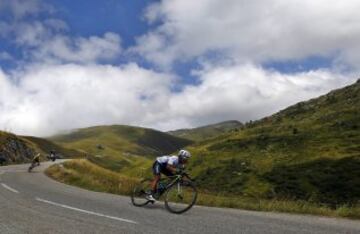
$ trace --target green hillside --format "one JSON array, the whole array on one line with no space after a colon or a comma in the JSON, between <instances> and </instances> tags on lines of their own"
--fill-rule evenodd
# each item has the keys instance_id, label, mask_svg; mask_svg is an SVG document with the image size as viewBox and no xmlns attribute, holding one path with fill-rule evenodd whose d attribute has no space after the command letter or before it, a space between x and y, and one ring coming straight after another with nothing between
<instances>
[{"instance_id":1,"label":"green hillside","mask_svg":"<svg viewBox=\"0 0 360 234\"><path fill-rule=\"evenodd\" d=\"M173 136L162 132L151 129L136 127L121 125L113 125L109 126L99 126L81 129L75 131L68 134L59 135L51 138L51 140L63 146L81 151L87 153L90 160L104 167L114 170L127 169L131 166L149 164L151 160L150 159L156 156L173 152L191 143L191 141Z\"/></svg>"},{"instance_id":2,"label":"green hillside","mask_svg":"<svg viewBox=\"0 0 360 234\"><path fill-rule=\"evenodd\" d=\"M191 149L194 156L190 165L193 174L197 176L199 185L203 188L215 193L240 195L258 198L304 200L328 205L333 207L343 204L354 204L360 201L360 81L342 89L333 91L324 96L294 105L269 117L253 122L247 123L243 130L224 134L216 138L195 144Z\"/></svg>"},{"instance_id":3,"label":"green hillside","mask_svg":"<svg viewBox=\"0 0 360 234\"><path fill-rule=\"evenodd\" d=\"M168 133L172 135L191 140L195 141L199 141L217 136L221 134L233 131L238 131L241 127L242 129L243 125L241 122L234 120L230 121L227 121L215 124L203 126L201 127L189 129L181 129L173 131L169 131Z\"/></svg>"},{"instance_id":4,"label":"green hillside","mask_svg":"<svg viewBox=\"0 0 360 234\"><path fill-rule=\"evenodd\" d=\"M36 150L36 151L41 153L44 155L48 155L51 150L55 150L57 154L58 154L62 155L60 156L66 158L71 158L80 157L84 155L84 153L79 151L63 147L49 140L42 138L35 137L31 136L21 136L21 138L28 142L30 146Z\"/></svg>"}]
</instances>

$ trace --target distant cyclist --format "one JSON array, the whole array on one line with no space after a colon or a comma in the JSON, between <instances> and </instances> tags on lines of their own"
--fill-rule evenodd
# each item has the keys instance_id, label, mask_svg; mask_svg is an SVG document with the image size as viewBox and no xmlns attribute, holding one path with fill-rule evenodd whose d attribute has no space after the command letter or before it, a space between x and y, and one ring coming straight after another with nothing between
<instances>
[{"instance_id":1,"label":"distant cyclist","mask_svg":"<svg viewBox=\"0 0 360 234\"><path fill-rule=\"evenodd\" d=\"M37 154L33 157L32 162L29 168L28 167L28 172L31 172L32 169L37 166L40 166L40 153Z\"/></svg>"},{"instance_id":2,"label":"distant cyclist","mask_svg":"<svg viewBox=\"0 0 360 234\"><path fill-rule=\"evenodd\" d=\"M152 193L147 196L148 201L155 201L153 194L155 194L157 187L158 182L161 178L161 174L163 174L167 176L171 176L177 173L179 170L184 168L187 161L191 156L190 152L186 150L180 150L178 154L178 156L165 156L157 157L153 165L152 170L153 170L154 178L151 184Z\"/></svg>"},{"instance_id":3,"label":"distant cyclist","mask_svg":"<svg viewBox=\"0 0 360 234\"><path fill-rule=\"evenodd\" d=\"M32 163L35 167L35 165L40 166L40 153L36 154L33 158Z\"/></svg>"},{"instance_id":4,"label":"distant cyclist","mask_svg":"<svg viewBox=\"0 0 360 234\"><path fill-rule=\"evenodd\" d=\"M49 160L55 161L56 159L56 151L54 150L50 150L50 153L48 159L49 157Z\"/></svg>"}]
</instances>

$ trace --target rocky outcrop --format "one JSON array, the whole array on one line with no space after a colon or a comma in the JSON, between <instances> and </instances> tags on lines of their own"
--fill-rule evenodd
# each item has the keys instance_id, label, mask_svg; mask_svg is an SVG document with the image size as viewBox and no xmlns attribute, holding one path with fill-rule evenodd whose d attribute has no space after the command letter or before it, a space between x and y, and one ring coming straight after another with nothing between
<instances>
[{"instance_id":1,"label":"rocky outcrop","mask_svg":"<svg viewBox=\"0 0 360 234\"><path fill-rule=\"evenodd\" d=\"M12 134L0 133L0 161L4 162L5 161L8 163L17 163L29 161L34 155L35 151L27 145L25 141L19 138Z\"/></svg>"}]
</instances>

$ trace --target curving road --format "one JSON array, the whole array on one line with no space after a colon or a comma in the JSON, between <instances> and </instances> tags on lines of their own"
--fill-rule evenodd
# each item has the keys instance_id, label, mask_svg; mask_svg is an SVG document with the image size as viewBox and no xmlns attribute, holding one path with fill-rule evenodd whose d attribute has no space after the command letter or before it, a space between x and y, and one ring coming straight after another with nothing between
<instances>
[{"instance_id":1,"label":"curving road","mask_svg":"<svg viewBox=\"0 0 360 234\"><path fill-rule=\"evenodd\" d=\"M52 233L84 233L88 234L95 233L195 233L249 233L253 234L262 233L293 233L300 234L304 233L339 234L360 233L360 221L299 215L294 215L264 212L257 212L229 209L197 207L182 215L169 214L164 208L163 204L159 203L144 208L132 207L129 197L93 192L59 183L50 179L41 172L51 163L43 163L41 168L37 168L31 173L26 172L28 165L20 165L0 167L0 233L16 234L20 233L35 234Z\"/></svg>"}]
</instances>

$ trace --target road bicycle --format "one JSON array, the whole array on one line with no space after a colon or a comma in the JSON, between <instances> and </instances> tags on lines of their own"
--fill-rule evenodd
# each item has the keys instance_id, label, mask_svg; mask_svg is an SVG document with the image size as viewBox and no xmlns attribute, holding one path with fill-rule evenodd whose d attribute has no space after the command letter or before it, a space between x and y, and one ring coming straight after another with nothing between
<instances>
[{"instance_id":1,"label":"road bicycle","mask_svg":"<svg viewBox=\"0 0 360 234\"><path fill-rule=\"evenodd\" d=\"M32 162L29 168L28 167L28 172L31 172L33 168L37 167L35 166L40 166L40 162Z\"/></svg>"},{"instance_id":2,"label":"road bicycle","mask_svg":"<svg viewBox=\"0 0 360 234\"><path fill-rule=\"evenodd\" d=\"M164 201L167 210L172 213L180 214L185 212L192 208L192 207L196 202L198 193L193 181L187 173L181 172L179 174L160 179L157 185L157 191L153 196L156 200L160 200ZM146 197L151 193L151 183L152 179L143 179L138 185L134 187L131 197L132 204L139 207L144 206L150 203L154 203L153 201L149 201Z\"/></svg>"}]
</instances>

